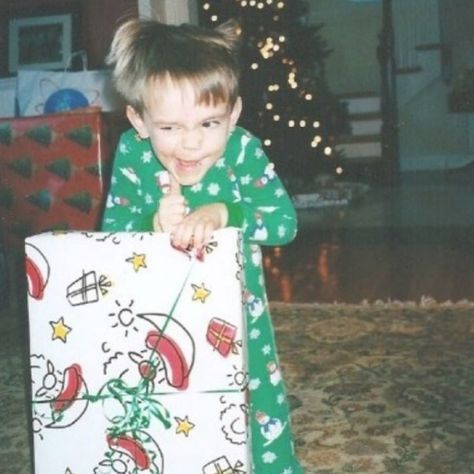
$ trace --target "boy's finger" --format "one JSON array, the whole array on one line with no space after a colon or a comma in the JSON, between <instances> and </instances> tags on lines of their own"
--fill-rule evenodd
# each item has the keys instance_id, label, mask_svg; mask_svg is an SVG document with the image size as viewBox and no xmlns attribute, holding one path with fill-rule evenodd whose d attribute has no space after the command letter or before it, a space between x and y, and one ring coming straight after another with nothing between
<instances>
[{"instance_id":1,"label":"boy's finger","mask_svg":"<svg viewBox=\"0 0 474 474\"><path fill-rule=\"evenodd\" d=\"M193 239L193 234L192 227L185 225L182 223L174 229L172 237L173 243L179 247L184 249L188 249L192 247Z\"/></svg>"},{"instance_id":2,"label":"boy's finger","mask_svg":"<svg viewBox=\"0 0 474 474\"><path fill-rule=\"evenodd\" d=\"M170 174L165 170L159 172L155 175L156 183L159 187L162 190L163 194L168 194L170 191L171 186L170 179Z\"/></svg>"},{"instance_id":3,"label":"boy's finger","mask_svg":"<svg viewBox=\"0 0 474 474\"><path fill-rule=\"evenodd\" d=\"M181 187L179 183L171 173L168 173L169 177L169 182L170 186L169 193L172 195L180 195L181 193Z\"/></svg>"}]
</instances>

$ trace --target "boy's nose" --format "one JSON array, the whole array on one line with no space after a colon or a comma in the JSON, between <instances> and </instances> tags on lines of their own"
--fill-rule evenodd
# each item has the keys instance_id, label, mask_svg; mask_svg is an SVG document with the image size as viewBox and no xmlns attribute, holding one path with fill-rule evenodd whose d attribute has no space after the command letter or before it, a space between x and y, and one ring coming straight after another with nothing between
<instances>
[{"instance_id":1,"label":"boy's nose","mask_svg":"<svg viewBox=\"0 0 474 474\"><path fill-rule=\"evenodd\" d=\"M194 130L187 130L184 134L183 138L182 143L183 148L188 149L196 149L200 147L202 142L202 134L201 130L197 129L192 129Z\"/></svg>"}]
</instances>

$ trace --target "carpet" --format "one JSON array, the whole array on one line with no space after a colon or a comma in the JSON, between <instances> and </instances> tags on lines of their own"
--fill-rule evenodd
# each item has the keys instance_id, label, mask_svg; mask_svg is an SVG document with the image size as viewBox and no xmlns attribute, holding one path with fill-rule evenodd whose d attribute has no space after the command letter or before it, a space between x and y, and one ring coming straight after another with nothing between
<instances>
[{"instance_id":1,"label":"carpet","mask_svg":"<svg viewBox=\"0 0 474 474\"><path fill-rule=\"evenodd\" d=\"M290 398L297 451L307 474L383 473L436 474L466 474L474 472L474 305L468 302L438 304L429 298L417 303L379 303L355 305L271 304L282 366ZM0 473L5 474L27 474L31 472L25 389L24 334L16 318L0 312L0 390L2 402L0 406Z\"/></svg>"},{"instance_id":2,"label":"carpet","mask_svg":"<svg viewBox=\"0 0 474 474\"><path fill-rule=\"evenodd\" d=\"M383 303L368 305L275 305L273 311L281 359L293 407L293 424L299 455L309 474L340 474L347 473L466 474L474 472L474 307L471 303L440 304L425 298L420 304Z\"/></svg>"}]
</instances>

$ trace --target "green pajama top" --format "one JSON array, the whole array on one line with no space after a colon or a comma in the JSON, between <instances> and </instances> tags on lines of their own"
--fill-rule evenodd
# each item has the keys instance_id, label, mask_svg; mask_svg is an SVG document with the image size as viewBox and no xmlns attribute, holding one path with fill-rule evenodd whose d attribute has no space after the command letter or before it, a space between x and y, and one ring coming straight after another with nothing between
<instances>
[{"instance_id":1,"label":"green pajama top","mask_svg":"<svg viewBox=\"0 0 474 474\"><path fill-rule=\"evenodd\" d=\"M238 221L242 230L245 276L245 309L247 320L250 420L253 463L253 473L258 474L298 474L303 472L295 456L286 393L280 371L273 330L265 289L260 245L282 245L291 241L296 235L296 214L290 198L261 147L261 142L244 129L237 127L230 137L223 157L210 168L200 183L181 187L191 211L203 205L218 202L230 204L231 221ZM157 182L157 174L165 169L152 150L149 140L141 140L132 129L122 135L116 152L111 181L111 185L105 209L102 228L106 231L152 231L152 219L163 194Z\"/></svg>"}]
</instances>

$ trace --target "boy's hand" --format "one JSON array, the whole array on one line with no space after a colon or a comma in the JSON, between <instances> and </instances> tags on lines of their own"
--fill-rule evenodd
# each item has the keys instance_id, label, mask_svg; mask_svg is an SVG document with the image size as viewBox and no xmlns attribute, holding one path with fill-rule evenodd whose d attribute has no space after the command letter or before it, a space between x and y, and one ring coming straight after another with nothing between
<instances>
[{"instance_id":1,"label":"boy's hand","mask_svg":"<svg viewBox=\"0 0 474 474\"><path fill-rule=\"evenodd\" d=\"M168 232L172 232L183 220L187 212L187 204L185 199L182 195L180 185L173 176L169 173L169 188L165 195L160 199L158 210L155 214L153 221L153 226L155 231ZM162 189L165 190L164 186Z\"/></svg>"},{"instance_id":2,"label":"boy's hand","mask_svg":"<svg viewBox=\"0 0 474 474\"><path fill-rule=\"evenodd\" d=\"M177 247L184 249L192 248L196 249L200 249L211 240L212 234L215 230L222 228L226 226L228 217L227 213L227 209L225 205L221 203L215 203L203 206L183 218L181 222L176 226L172 232L172 243Z\"/></svg>"}]
</instances>

